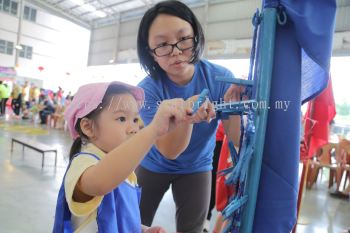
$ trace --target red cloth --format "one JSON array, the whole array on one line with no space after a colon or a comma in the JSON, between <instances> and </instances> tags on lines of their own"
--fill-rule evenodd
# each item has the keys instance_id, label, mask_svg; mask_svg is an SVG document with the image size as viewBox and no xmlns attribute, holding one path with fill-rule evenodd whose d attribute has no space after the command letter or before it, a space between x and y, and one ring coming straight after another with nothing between
<instances>
[{"instance_id":1,"label":"red cloth","mask_svg":"<svg viewBox=\"0 0 350 233\"><path fill-rule=\"evenodd\" d=\"M219 125L216 132L216 141L223 141L225 134L224 128L222 122L220 121Z\"/></svg>"},{"instance_id":2,"label":"red cloth","mask_svg":"<svg viewBox=\"0 0 350 233\"><path fill-rule=\"evenodd\" d=\"M217 211L223 211L223 210L227 205L230 197L234 192L234 188L231 186L227 186L225 183L225 176L221 176L217 175L216 182L216 207ZM228 146L228 140L226 136L224 136L223 142L220 154L218 166L217 171L220 171L233 166Z\"/></svg>"},{"instance_id":3,"label":"red cloth","mask_svg":"<svg viewBox=\"0 0 350 233\"><path fill-rule=\"evenodd\" d=\"M331 78L329 81L327 88L323 90L323 92L314 99L309 102L307 110L304 121L305 121L304 138L306 148L304 148L305 151L304 156L310 158L314 155L318 148L328 143L329 131L329 125L331 121L332 121L336 114L335 104L333 95ZM303 156L301 153L301 157Z\"/></svg>"},{"instance_id":4,"label":"red cloth","mask_svg":"<svg viewBox=\"0 0 350 233\"><path fill-rule=\"evenodd\" d=\"M62 99L63 93L60 89L57 93L57 97L61 99Z\"/></svg>"},{"instance_id":5,"label":"red cloth","mask_svg":"<svg viewBox=\"0 0 350 233\"><path fill-rule=\"evenodd\" d=\"M12 99L13 98L9 97L6 103L7 108L8 107L11 107Z\"/></svg>"}]
</instances>

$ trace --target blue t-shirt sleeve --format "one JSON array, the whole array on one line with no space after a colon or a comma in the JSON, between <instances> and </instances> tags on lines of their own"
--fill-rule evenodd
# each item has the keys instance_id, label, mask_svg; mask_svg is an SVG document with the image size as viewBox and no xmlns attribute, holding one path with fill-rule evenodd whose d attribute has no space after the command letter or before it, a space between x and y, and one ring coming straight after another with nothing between
<instances>
[{"instance_id":1,"label":"blue t-shirt sleeve","mask_svg":"<svg viewBox=\"0 0 350 233\"><path fill-rule=\"evenodd\" d=\"M152 85L149 81L147 82L145 80L138 84L139 88L140 86L144 91L145 97L143 106L141 107L140 114L141 117L145 126L147 126L152 120L158 109L158 107L161 101L160 97L155 93L156 88L152 87Z\"/></svg>"}]
</instances>

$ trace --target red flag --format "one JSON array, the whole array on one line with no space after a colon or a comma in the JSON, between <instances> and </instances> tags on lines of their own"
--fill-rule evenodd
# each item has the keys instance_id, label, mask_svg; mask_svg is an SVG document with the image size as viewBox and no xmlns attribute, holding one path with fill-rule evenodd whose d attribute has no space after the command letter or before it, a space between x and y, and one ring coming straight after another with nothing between
<instances>
[{"instance_id":1,"label":"red flag","mask_svg":"<svg viewBox=\"0 0 350 233\"><path fill-rule=\"evenodd\" d=\"M329 125L331 121L332 121L336 114L335 104L333 95L331 77L330 79L327 88L322 91L320 95L319 95L308 103L307 111L304 119L305 123L304 134L304 138L307 154L305 155L309 158L311 158L317 150L319 148L328 143L329 131Z\"/></svg>"}]
</instances>

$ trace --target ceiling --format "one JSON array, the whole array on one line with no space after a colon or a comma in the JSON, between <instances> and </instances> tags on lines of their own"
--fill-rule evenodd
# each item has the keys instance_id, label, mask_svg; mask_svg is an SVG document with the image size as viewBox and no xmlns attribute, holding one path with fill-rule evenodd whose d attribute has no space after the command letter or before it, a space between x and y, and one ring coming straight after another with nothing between
<instances>
[{"instance_id":1,"label":"ceiling","mask_svg":"<svg viewBox=\"0 0 350 233\"><path fill-rule=\"evenodd\" d=\"M141 17L148 8L161 0L28 0L28 2L50 11L58 16L66 18L87 28L94 28L108 24L114 23L117 21L123 21ZM219 0L181 0L191 7L203 5L209 2L215 2Z\"/></svg>"},{"instance_id":2,"label":"ceiling","mask_svg":"<svg viewBox=\"0 0 350 233\"><path fill-rule=\"evenodd\" d=\"M95 29L104 26L135 19L141 18L147 9L162 0L24 0L27 2L31 3L60 17L62 17L88 29ZM243 2L243 0L180 0L193 9L197 7L214 5L218 3L224 3ZM347 11L346 15L348 15L348 7L345 6L350 6L350 0L336 0L338 8L339 10L343 7L343 11ZM264 0L244 0L258 3ZM344 18L347 18L343 20L348 20L348 16ZM339 24L339 19L337 19L337 24Z\"/></svg>"}]
</instances>

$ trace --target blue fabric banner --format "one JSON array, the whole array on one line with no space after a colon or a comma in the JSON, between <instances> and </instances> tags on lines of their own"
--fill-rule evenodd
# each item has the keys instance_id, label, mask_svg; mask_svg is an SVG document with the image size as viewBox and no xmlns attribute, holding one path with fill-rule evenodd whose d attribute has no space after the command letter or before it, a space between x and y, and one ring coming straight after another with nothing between
<instances>
[{"instance_id":1,"label":"blue fabric banner","mask_svg":"<svg viewBox=\"0 0 350 233\"><path fill-rule=\"evenodd\" d=\"M329 75L329 66L330 62L335 19L336 5L335 0L307 0L299 1L291 0L271 1L267 0L263 3L265 7L281 4L285 9L288 19L286 25L282 26L278 25L276 31L276 41L273 73L270 97L270 109L268 119L262 167L254 223L254 233L290 233L296 221L296 214L298 186L299 139L300 135L301 104L316 96L327 86Z\"/></svg>"}]
</instances>

